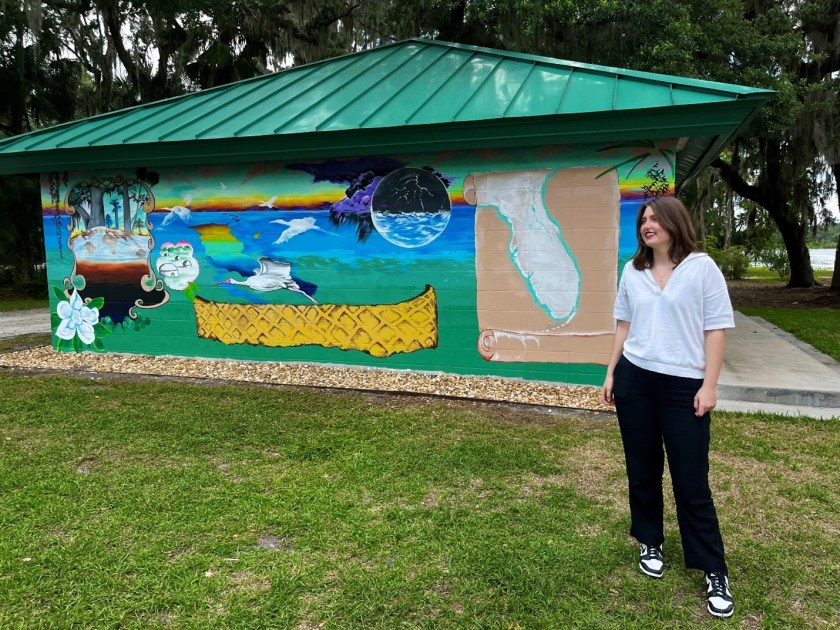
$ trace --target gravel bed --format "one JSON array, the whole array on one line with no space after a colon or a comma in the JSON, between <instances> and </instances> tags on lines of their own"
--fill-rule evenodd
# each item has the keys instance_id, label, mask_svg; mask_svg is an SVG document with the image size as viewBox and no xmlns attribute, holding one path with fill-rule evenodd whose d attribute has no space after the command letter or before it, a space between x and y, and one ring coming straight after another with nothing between
<instances>
[{"instance_id":1,"label":"gravel bed","mask_svg":"<svg viewBox=\"0 0 840 630\"><path fill-rule=\"evenodd\" d=\"M577 386L491 377L465 376L440 373L372 368L356 368L296 363L262 362L143 355L55 352L49 345L0 354L0 366L10 368L58 370L128 374L141 374L188 378L202 378L259 383L337 388L389 392L409 393L600 411L613 411L600 401L600 388L589 386Z\"/></svg>"}]
</instances>

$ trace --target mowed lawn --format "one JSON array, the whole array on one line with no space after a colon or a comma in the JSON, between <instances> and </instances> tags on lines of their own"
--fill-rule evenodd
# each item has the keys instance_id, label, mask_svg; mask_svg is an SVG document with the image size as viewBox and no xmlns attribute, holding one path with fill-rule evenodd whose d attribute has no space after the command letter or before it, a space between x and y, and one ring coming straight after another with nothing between
<instances>
[{"instance_id":1,"label":"mowed lawn","mask_svg":"<svg viewBox=\"0 0 840 630\"><path fill-rule=\"evenodd\" d=\"M417 627L514 628L837 627L840 623L840 422L717 413L713 425L712 478L730 564L737 614L728 622L713 620L705 611L701 573L684 570L672 501L667 499L666 576L655 582L637 570L637 548L630 537L620 437L612 415L394 397L367 396L288 388L200 385L167 381L0 374L0 628L378 628Z\"/></svg>"}]
</instances>

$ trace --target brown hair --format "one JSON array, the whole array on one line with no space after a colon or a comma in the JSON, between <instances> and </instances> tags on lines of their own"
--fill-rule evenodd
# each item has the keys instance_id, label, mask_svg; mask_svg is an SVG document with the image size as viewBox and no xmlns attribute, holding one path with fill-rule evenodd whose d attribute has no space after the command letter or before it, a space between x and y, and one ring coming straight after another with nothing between
<instances>
[{"instance_id":1,"label":"brown hair","mask_svg":"<svg viewBox=\"0 0 840 630\"><path fill-rule=\"evenodd\" d=\"M672 239L669 255L672 262L676 265L680 263L691 253L701 251L697 243L694 229L688 212L681 201L673 197L662 196L643 202L639 209L636 220L636 233L638 244L638 248L632 259L633 267L639 271L653 266L653 250L645 244L641 235L641 228L643 216L646 208L650 207L655 215L660 226L668 232Z\"/></svg>"}]
</instances>

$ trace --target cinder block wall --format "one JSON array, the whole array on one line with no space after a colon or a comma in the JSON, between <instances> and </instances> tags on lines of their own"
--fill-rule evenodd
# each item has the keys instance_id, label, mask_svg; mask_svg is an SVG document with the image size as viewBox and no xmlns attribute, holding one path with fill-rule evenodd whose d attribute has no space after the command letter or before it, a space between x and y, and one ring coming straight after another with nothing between
<instances>
[{"instance_id":1,"label":"cinder block wall","mask_svg":"<svg viewBox=\"0 0 840 630\"><path fill-rule=\"evenodd\" d=\"M612 145L561 146L264 163L155 169L154 165L92 173L65 172L42 175L44 223L55 347L60 350L216 357L272 361L295 361L519 377L538 380L598 384L602 380L614 329L612 310L619 270L635 250L634 215L646 195L671 194L673 187L673 142L661 141L647 147Z\"/></svg>"}]
</instances>

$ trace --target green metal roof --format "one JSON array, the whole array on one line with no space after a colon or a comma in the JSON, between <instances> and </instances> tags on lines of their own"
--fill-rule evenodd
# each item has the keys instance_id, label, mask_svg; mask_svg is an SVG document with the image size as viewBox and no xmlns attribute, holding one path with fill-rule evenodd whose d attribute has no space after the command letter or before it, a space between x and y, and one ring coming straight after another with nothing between
<instances>
[{"instance_id":1,"label":"green metal roof","mask_svg":"<svg viewBox=\"0 0 840 630\"><path fill-rule=\"evenodd\" d=\"M281 72L40 130L0 142L0 173L40 171L142 164L163 166L191 162L204 163L248 159L276 159L365 154L381 151L523 146L533 144L589 142L689 137L685 159L678 157L677 184L683 183L705 164L771 95L773 91L565 61L544 57L422 39L413 39L294 68Z\"/></svg>"}]
</instances>

